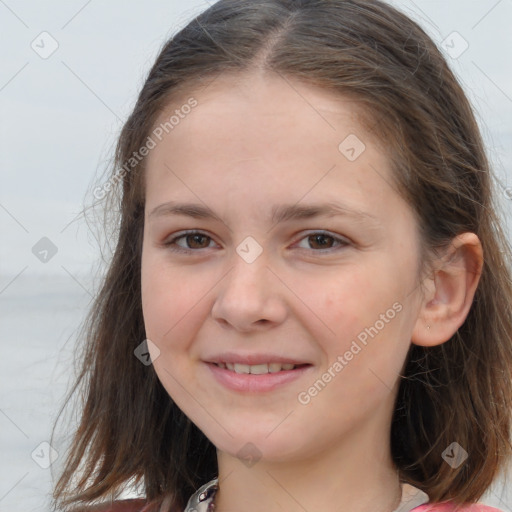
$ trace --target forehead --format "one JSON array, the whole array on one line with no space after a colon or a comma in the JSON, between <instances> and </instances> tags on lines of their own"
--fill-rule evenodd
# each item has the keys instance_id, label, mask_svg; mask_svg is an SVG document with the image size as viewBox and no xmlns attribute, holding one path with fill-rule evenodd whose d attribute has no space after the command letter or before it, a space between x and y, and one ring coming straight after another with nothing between
<instances>
[{"instance_id":1,"label":"forehead","mask_svg":"<svg viewBox=\"0 0 512 512\"><path fill-rule=\"evenodd\" d=\"M281 121L286 124L287 131L291 131L304 125L296 126L288 122L296 119L309 120L311 125L323 125L323 130L337 131L336 121L344 121L347 126L352 125L353 129L361 132L363 123L368 122L368 113L362 106L360 101L324 88L320 88L277 73L266 72L247 74L224 74L216 77L200 87L192 87L187 93L181 89L179 94L175 95L157 119L155 126L164 124L171 116L189 103L192 97L198 105L183 117L191 119L186 123L179 122L190 129L196 130L199 124L209 128L214 123L221 125L229 121L239 122L247 128L258 123Z\"/></svg>"},{"instance_id":2,"label":"forehead","mask_svg":"<svg viewBox=\"0 0 512 512\"><path fill-rule=\"evenodd\" d=\"M370 195L374 198L395 192L389 189L392 179L388 159L379 141L363 128L361 107L355 101L329 91L286 78L277 74L243 76L217 76L206 88L196 89L173 100L158 118L155 127L168 125L155 147L148 156L146 199L154 201L166 193L164 183L171 181L196 193L243 194L255 198L261 193L278 196L287 193L290 200L298 200L306 194L321 196L327 192L340 191L340 186L357 200L364 201ZM182 108L191 103L191 98L196 103L193 108ZM171 128L168 122L172 116L174 120Z\"/></svg>"}]
</instances>

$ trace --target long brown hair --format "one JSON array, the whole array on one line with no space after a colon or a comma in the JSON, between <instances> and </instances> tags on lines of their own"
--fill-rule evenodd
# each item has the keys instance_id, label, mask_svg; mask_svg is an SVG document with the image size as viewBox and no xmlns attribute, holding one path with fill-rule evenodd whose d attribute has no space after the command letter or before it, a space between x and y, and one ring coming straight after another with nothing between
<instances>
[{"instance_id":1,"label":"long brown hair","mask_svg":"<svg viewBox=\"0 0 512 512\"><path fill-rule=\"evenodd\" d=\"M126 166L132 155L145 145L163 108L211 82L218 74L248 72L257 68L299 80L353 99L364 109L367 128L377 134L392 161L397 189L413 208L421 230L424 264L433 250L443 247L458 234L469 231L477 234L483 246L484 266L474 301L466 321L447 343L431 348L412 345L405 364L391 429L391 452L402 479L426 491L433 502L449 499L462 503L478 500L511 455L512 367L512 318L511 249L500 225L497 193L474 114L462 89L436 45L420 27L401 12L379 0L219 0L170 39L162 49L120 134L110 181L119 194L104 187L113 203L105 201L106 207L120 212L116 250L85 327L81 370L70 395L80 389L85 399L80 421L53 497L60 508L115 496L129 480L142 483L147 499L158 501L169 495L176 509L182 508L192 492L217 474L216 449L173 402L160 383L152 366L144 366L133 353L145 337L140 290L141 247L144 224L144 159ZM442 460L442 452L456 440L471 456L455 470Z\"/></svg>"}]
</instances>

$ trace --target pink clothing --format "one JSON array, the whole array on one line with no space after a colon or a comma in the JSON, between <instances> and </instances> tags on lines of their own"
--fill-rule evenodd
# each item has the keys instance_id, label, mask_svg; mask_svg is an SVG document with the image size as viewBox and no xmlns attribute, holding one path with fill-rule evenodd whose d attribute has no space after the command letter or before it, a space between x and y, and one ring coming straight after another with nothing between
<instances>
[{"instance_id":1,"label":"pink clothing","mask_svg":"<svg viewBox=\"0 0 512 512\"><path fill-rule=\"evenodd\" d=\"M481 504L474 504L462 505L457 509L455 504L448 502L433 504L425 504L415 508L410 512L453 512L457 511L466 512L503 512L498 509Z\"/></svg>"},{"instance_id":2,"label":"pink clothing","mask_svg":"<svg viewBox=\"0 0 512 512\"><path fill-rule=\"evenodd\" d=\"M456 508L456 504L449 502L442 503L435 503L431 505L427 503L415 508L412 512L455 512ZM468 505L460 505L459 511L464 512L504 512L496 508L485 505L481 505L480 503L476 503Z\"/></svg>"}]
</instances>

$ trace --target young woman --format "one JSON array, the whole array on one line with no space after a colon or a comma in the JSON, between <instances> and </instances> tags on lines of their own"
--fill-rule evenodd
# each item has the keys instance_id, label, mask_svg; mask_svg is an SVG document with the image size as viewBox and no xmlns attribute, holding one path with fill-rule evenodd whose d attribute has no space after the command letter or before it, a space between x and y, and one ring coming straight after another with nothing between
<instances>
[{"instance_id":1,"label":"young woman","mask_svg":"<svg viewBox=\"0 0 512 512\"><path fill-rule=\"evenodd\" d=\"M219 0L176 35L161 50L119 138L113 175L94 195L119 201L120 217L117 249L90 318L80 379L86 401L65 469L55 489L55 504L65 510L156 511L294 511L409 512L493 509L475 504L510 458L512 394L512 298L510 250L496 211L492 177L474 114L462 89L433 42L415 22L380 0ZM146 498L118 502L112 498L130 481L142 482Z\"/></svg>"}]
</instances>

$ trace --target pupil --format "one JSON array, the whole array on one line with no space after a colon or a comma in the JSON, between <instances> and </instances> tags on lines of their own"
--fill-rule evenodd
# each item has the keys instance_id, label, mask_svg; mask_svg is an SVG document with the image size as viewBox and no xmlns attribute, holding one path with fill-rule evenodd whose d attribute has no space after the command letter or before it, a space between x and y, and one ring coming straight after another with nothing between
<instances>
[{"instance_id":1,"label":"pupil","mask_svg":"<svg viewBox=\"0 0 512 512\"><path fill-rule=\"evenodd\" d=\"M202 248L204 247L204 243L207 237L203 235L199 234L196 234L192 235L188 235L187 244L188 242L189 247L198 248Z\"/></svg>"},{"instance_id":2,"label":"pupil","mask_svg":"<svg viewBox=\"0 0 512 512\"><path fill-rule=\"evenodd\" d=\"M316 243L321 248L331 247L332 245L332 237L325 235L319 234L321 235L312 235L310 238L310 242L312 242L313 247Z\"/></svg>"}]
</instances>

